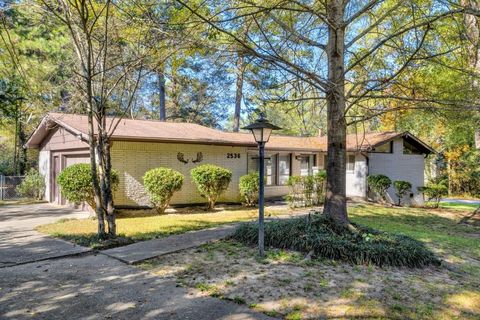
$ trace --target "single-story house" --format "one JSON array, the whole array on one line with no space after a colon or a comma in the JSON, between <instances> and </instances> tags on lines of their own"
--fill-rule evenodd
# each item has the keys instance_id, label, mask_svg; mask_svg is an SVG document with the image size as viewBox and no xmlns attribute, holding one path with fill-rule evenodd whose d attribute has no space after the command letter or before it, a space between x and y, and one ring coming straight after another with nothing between
<instances>
[{"instance_id":1,"label":"single-story house","mask_svg":"<svg viewBox=\"0 0 480 320\"><path fill-rule=\"evenodd\" d=\"M173 196L172 205L204 203L190 177L190 171L193 167L207 163L218 165L231 170L233 174L232 182L219 201L226 202L239 202L239 178L252 170L257 170L257 146L251 134L226 132L191 123L178 123L144 120L122 119L111 137L112 166L119 173L120 184L114 195L115 204L120 207L149 205L142 184L142 177L147 170L157 167L167 167L175 169L185 175L184 187ZM423 200L416 187L424 185L424 174L425 156L433 152L433 149L408 132L380 132L382 133L350 134L347 138L347 158L346 183L347 197L367 197L367 174L385 174L393 180L405 180L412 183L412 193L409 198L413 203L421 203ZM45 197L48 201L60 204L65 204L55 180L61 170L73 164L89 162L87 117L82 115L49 113L41 122L27 142L26 147L39 149L39 172L45 176L47 189ZM285 196L289 191L287 181L290 175L309 175L324 167L327 148L327 140L326 136L302 137L272 135L266 146L266 197L271 198ZM392 188L388 193L394 202L396 197Z\"/></svg>"}]
</instances>

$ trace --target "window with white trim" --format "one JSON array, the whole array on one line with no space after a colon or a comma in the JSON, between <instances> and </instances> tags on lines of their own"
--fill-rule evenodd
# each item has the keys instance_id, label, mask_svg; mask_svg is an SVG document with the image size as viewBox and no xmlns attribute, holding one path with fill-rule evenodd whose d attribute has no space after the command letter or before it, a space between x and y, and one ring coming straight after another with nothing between
<instances>
[{"instance_id":1,"label":"window with white trim","mask_svg":"<svg viewBox=\"0 0 480 320\"><path fill-rule=\"evenodd\" d=\"M286 185L290 176L291 168L291 156L292 155L289 154L285 155L279 155L278 158L278 185Z\"/></svg>"},{"instance_id":2,"label":"window with white trim","mask_svg":"<svg viewBox=\"0 0 480 320\"><path fill-rule=\"evenodd\" d=\"M265 154L265 185L267 186L286 185L291 174L291 154ZM258 155L251 153L253 154L249 154L248 171L251 172L258 172Z\"/></svg>"}]
</instances>

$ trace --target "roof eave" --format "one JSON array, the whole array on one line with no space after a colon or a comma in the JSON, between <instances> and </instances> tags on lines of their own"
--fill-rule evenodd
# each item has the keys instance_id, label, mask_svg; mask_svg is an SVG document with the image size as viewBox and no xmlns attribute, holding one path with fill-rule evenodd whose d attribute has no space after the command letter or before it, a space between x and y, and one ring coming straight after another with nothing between
<instances>
[{"instance_id":1,"label":"roof eave","mask_svg":"<svg viewBox=\"0 0 480 320\"><path fill-rule=\"evenodd\" d=\"M41 146L42 142L48 135L52 129L47 126L55 124L64 128L76 136L83 141L88 141L88 139L84 133L70 126L54 117L53 117L48 114L43 117L41 122L30 136L27 141L23 146L24 148L37 149ZM37 138L38 143L33 142Z\"/></svg>"}]
</instances>

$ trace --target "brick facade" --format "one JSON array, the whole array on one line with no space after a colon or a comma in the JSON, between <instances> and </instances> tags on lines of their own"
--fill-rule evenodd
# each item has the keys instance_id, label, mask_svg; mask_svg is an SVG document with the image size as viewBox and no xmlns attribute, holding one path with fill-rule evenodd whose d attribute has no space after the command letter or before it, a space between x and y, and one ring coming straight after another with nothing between
<instances>
[{"instance_id":1,"label":"brick facade","mask_svg":"<svg viewBox=\"0 0 480 320\"><path fill-rule=\"evenodd\" d=\"M203 203L204 199L199 194L190 176L190 169L202 164L213 164L232 170L232 180L226 192L220 197L219 201L226 202L239 202L239 178L247 172L247 153L245 147L235 147L191 144L115 141L112 146L112 167L120 173L120 185L115 194L115 202L119 205L146 206L148 202L143 189L143 175L150 169L158 167L166 167L174 169L183 174L185 178L182 190L176 193L172 200L172 204ZM187 163L183 163L177 159L178 153L182 153ZM203 158L200 163L193 163L199 152ZM227 154L240 154L239 158L230 158Z\"/></svg>"}]
</instances>

